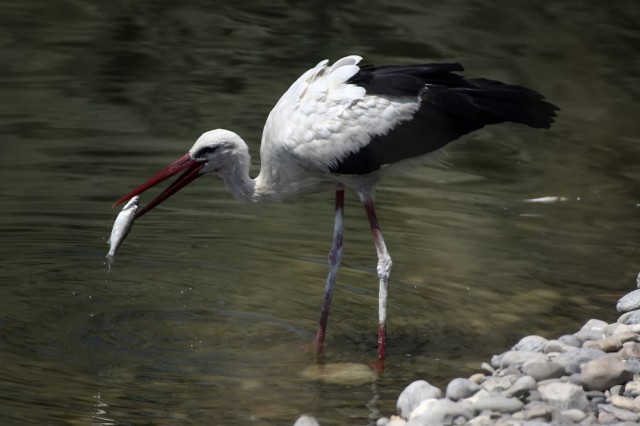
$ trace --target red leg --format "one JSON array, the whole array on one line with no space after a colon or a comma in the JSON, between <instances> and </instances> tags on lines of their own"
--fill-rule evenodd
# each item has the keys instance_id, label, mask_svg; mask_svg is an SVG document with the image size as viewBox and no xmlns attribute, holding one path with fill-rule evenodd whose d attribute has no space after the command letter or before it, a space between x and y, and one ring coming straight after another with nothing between
<instances>
[{"instance_id":1,"label":"red leg","mask_svg":"<svg viewBox=\"0 0 640 426\"><path fill-rule=\"evenodd\" d=\"M345 190L341 185L336 189L335 206L335 216L333 238L332 245L328 256L329 264L329 270L325 286L324 298L319 327L316 339L317 351L322 353L333 290L338 269L343 256L343 223L344 201Z\"/></svg>"},{"instance_id":2,"label":"red leg","mask_svg":"<svg viewBox=\"0 0 640 426\"><path fill-rule=\"evenodd\" d=\"M384 368L386 353L386 324L387 304L388 284L392 265L392 261L385 244L375 212L373 197L369 194L359 193L362 202L367 213L374 240L378 258L377 270L379 281L379 310L378 333L378 354L376 366L380 374Z\"/></svg>"}]
</instances>

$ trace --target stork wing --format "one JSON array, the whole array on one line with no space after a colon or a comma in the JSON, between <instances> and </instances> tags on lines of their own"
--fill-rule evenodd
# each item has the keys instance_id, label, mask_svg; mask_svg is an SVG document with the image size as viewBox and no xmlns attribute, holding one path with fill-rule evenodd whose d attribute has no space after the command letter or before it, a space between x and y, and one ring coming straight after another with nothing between
<instances>
[{"instance_id":1,"label":"stork wing","mask_svg":"<svg viewBox=\"0 0 640 426\"><path fill-rule=\"evenodd\" d=\"M439 149L460 136L488 125L508 121L520 123L539 128L548 128L553 121L557 107L545 101L543 96L533 90L486 79L467 79L452 72L464 70L460 64L429 64L406 66L359 67L360 56L349 56L339 60L329 68L325 60L299 78L283 96L269 116L263 137L263 144L275 141L306 168L338 174L365 174L402 160L427 154Z\"/></svg>"},{"instance_id":2,"label":"stork wing","mask_svg":"<svg viewBox=\"0 0 640 426\"><path fill-rule=\"evenodd\" d=\"M306 169L329 172L348 156L368 145L374 136L386 134L399 123L410 119L418 109L417 96L367 96L367 88L347 82L361 71L358 65L362 58L358 56L348 56L337 61L331 66L327 65L328 61L322 61L317 66L303 74L280 99L268 117L263 134L261 152L263 158L275 149L283 149Z\"/></svg>"}]
</instances>

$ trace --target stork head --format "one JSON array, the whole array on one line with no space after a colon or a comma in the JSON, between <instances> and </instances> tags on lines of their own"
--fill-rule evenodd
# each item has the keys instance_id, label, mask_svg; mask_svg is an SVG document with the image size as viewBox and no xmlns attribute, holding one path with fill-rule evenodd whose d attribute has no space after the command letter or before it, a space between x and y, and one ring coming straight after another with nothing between
<instances>
[{"instance_id":1,"label":"stork head","mask_svg":"<svg viewBox=\"0 0 640 426\"><path fill-rule=\"evenodd\" d=\"M196 179L206 174L224 174L233 172L240 168L248 172L249 164L249 158L247 145L236 133L223 129L217 129L206 132L200 136L190 150L149 179L121 198L115 203L114 207L123 203L135 196L140 194L163 181L181 172L183 173L158 196L137 212L136 217L141 216L152 209Z\"/></svg>"}]
</instances>

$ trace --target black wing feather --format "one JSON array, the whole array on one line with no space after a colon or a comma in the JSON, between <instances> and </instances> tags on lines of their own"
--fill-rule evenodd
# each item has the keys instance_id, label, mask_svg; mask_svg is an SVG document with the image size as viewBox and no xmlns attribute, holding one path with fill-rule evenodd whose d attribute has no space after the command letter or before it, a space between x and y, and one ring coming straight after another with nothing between
<instances>
[{"instance_id":1,"label":"black wing feather","mask_svg":"<svg viewBox=\"0 0 640 426\"><path fill-rule=\"evenodd\" d=\"M330 171L340 174L366 174L379 170L382 166L429 153L442 147L461 136L490 124L509 122L521 123L534 128L549 128L553 122L559 108L548 102L537 92L521 86L506 84L498 81L480 78L468 79L452 72L464 70L459 63L445 64L427 64L412 66L365 66L347 82L366 88L369 95L388 96L416 96L421 106L410 120L400 123L386 134L373 137L369 144L338 162Z\"/></svg>"}]
</instances>

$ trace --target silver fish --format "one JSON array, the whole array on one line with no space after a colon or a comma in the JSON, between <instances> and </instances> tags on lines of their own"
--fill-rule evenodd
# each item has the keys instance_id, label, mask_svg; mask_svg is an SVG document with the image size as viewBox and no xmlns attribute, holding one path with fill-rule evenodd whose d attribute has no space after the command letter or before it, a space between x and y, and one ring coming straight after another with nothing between
<instances>
[{"instance_id":1,"label":"silver fish","mask_svg":"<svg viewBox=\"0 0 640 426\"><path fill-rule=\"evenodd\" d=\"M139 205L139 196L135 196L126 203L121 212L117 216L113 226L112 231L107 243L111 247L106 257L110 267L113 262L114 257L118 249L132 228Z\"/></svg>"}]
</instances>

